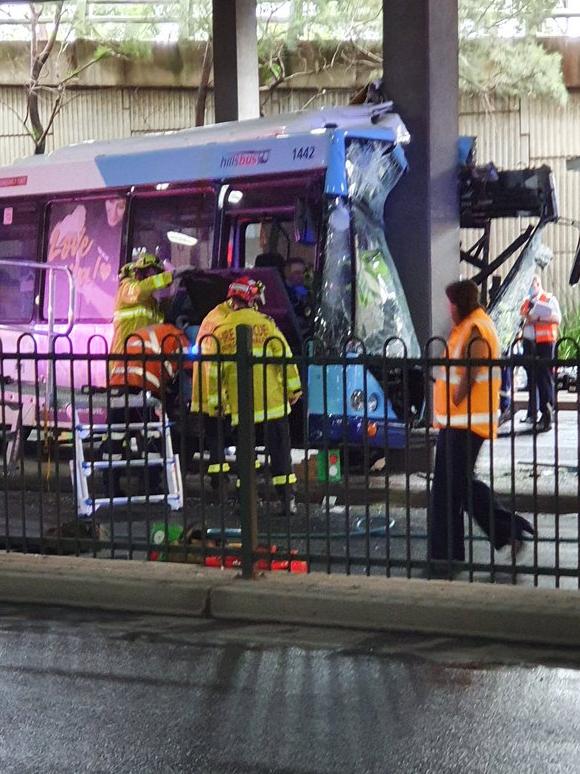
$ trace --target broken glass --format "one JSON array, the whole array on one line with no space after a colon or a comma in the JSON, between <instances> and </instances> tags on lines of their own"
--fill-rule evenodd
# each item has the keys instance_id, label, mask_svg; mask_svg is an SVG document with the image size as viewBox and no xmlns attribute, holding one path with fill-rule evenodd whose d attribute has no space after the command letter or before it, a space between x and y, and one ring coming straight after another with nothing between
<instances>
[{"instance_id":1,"label":"broken glass","mask_svg":"<svg viewBox=\"0 0 580 774\"><path fill-rule=\"evenodd\" d=\"M356 259L356 290L354 335L361 339L370 354L382 355L385 342L395 336L401 341L391 343L388 348L388 355L420 357L420 349L405 295L399 276L385 238L384 225L384 211L386 199L406 169L406 161L400 148L388 148L384 143L372 141L351 141L347 153L347 168L354 223Z\"/></svg>"},{"instance_id":2,"label":"broken glass","mask_svg":"<svg viewBox=\"0 0 580 774\"><path fill-rule=\"evenodd\" d=\"M521 319L519 312L522 302L528 294L533 275L548 265L552 257L552 253L542 241L542 233L544 225L540 224L514 264L507 277L497 297L490 306L489 313L497 329L502 352L509 352L520 327Z\"/></svg>"}]
</instances>

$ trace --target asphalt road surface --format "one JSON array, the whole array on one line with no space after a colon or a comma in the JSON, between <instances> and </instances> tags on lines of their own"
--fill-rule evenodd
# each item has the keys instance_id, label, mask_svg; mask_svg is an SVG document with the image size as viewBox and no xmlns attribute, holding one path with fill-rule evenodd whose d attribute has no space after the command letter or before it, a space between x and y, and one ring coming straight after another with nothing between
<instances>
[{"instance_id":1,"label":"asphalt road surface","mask_svg":"<svg viewBox=\"0 0 580 774\"><path fill-rule=\"evenodd\" d=\"M185 772L247 774L277 774L425 772L518 772L580 772L580 654L563 649L551 651L478 642L285 626L235 624L210 621L4 605L0 607L0 769L3 773L54 772Z\"/></svg>"}]
</instances>

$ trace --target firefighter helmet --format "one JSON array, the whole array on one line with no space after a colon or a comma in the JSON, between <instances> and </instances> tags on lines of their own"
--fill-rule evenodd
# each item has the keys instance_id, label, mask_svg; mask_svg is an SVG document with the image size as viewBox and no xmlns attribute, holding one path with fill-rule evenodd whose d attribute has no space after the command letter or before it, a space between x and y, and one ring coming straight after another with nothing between
<instances>
[{"instance_id":1,"label":"firefighter helmet","mask_svg":"<svg viewBox=\"0 0 580 774\"><path fill-rule=\"evenodd\" d=\"M161 260L156 256L149 253L143 253L134 263L135 270L140 271L150 269L155 269L159 271L163 271L163 265Z\"/></svg>"},{"instance_id":2,"label":"firefighter helmet","mask_svg":"<svg viewBox=\"0 0 580 774\"><path fill-rule=\"evenodd\" d=\"M135 265L132 261L123 265L119 273L119 279L121 280L130 279L134 278L135 274Z\"/></svg>"},{"instance_id":3,"label":"firefighter helmet","mask_svg":"<svg viewBox=\"0 0 580 774\"><path fill-rule=\"evenodd\" d=\"M241 300L250 306L257 305L265 305L265 286L261 281L253 279L247 276L242 276L231 283L228 289L227 298L236 298Z\"/></svg>"}]
</instances>

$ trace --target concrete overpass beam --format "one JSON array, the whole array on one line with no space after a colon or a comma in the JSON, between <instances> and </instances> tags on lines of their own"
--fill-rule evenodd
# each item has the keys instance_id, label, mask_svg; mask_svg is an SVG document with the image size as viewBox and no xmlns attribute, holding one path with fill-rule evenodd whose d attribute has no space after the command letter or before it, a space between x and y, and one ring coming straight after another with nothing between
<instances>
[{"instance_id":1,"label":"concrete overpass beam","mask_svg":"<svg viewBox=\"0 0 580 774\"><path fill-rule=\"evenodd\" d=\"M389 221L388 239L407 295L418 336L422 345L432 334L442 334L449 325L444 286L459 276L459 219L457 173L458 107L458 35L457 0L384 0L384 80L387 92L411 132L412 142L408 149L410 171L393 192L387 210Z\"/></svg>"},{"instance_id":2,"label":"concrete overpass beam","mask_svg":"<svg viewBox=\"0 0 580 774\"><path fill-rule=\"evenodd\" d=\"M216 122L234 121L255 118L260 116L257 41L256 0L213 0L213 30L214 52L215 118Z\"/></svg>"}]
</instances>

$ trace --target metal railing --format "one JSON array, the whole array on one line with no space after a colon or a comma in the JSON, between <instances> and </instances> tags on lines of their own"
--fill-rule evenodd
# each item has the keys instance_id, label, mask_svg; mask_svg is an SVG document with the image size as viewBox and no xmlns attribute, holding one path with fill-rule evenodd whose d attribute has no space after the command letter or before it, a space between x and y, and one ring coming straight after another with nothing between
<instances>
[{"instance_id":1,"label":"metal railing","mask_svg":"<svg viewBox=\"0 0 580 774\"><path fill-rule=\"evenodd\" d=\"M291 359L253 351L247 329L238 329L237 354L190 355L179 348L106 355L91 341L86 353L70 355L67 337L56 338L54 352L25 351L25 335L12 352L0 352L0 423L1 427L0 549L8 551L186 562L238 569L249 579L258 571L317 572L474 580L580 587L580 487L578 474L580 401L577 385L580 345L575 341L566 358L519 355L493 360L449 360L440 343L433 340L420 358L399 358L367 355L359 342L331 356L312 346ZM497 437L480 444L482 419L468 397L467 428L458 426L453 394L463 373L485 387L493 404L500 372L513 377L502 392L513 408ZM549 368L559 386L550 424L521 424L527 401L522 371L537 385ZM439 378L447 417L439 431L431 427L433 380ZM39 378L26 383L20 376L32 362L33 373L53 372L61 378L47 401ZM296 364L304 390L301 400L289 409L292 387L286 377ZM122 374L128 389L111 384L113 369ZM232 418L233 391L237 391L239 423ZM143 383L140 369L150 370L154 378ZM272 395L283 393L281 414ZM107 364L105 384L96 380ZM206 398L215 397L210 416ZM254 422L256 410L265 412Z\"/></svg>"}]
</instances>

